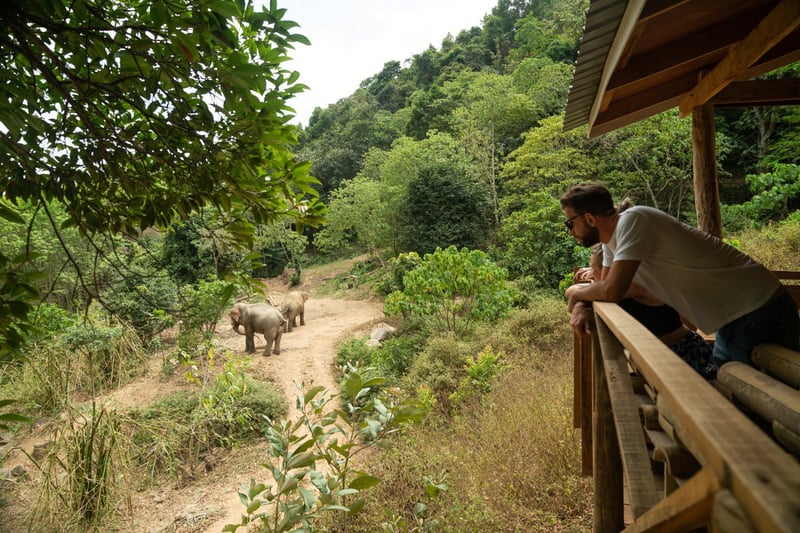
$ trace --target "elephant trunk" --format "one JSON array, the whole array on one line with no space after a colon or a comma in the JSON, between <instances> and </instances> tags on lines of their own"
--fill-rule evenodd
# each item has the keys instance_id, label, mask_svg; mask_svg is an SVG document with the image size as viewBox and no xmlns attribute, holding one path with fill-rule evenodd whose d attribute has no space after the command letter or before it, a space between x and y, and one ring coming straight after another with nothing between
<instances>
[{"instance_id":1,"label":"elephant trunk","mask_svg":"<svg viewBox=\"0 0 800 533\"><path fill-rule=\"evenodd\" d=\"M236 323L237 324L234 324L232 329L237 333L240 335L245 336L247 334L241 331L240 330L240 324Z\"/></svg>"}]
</instances>

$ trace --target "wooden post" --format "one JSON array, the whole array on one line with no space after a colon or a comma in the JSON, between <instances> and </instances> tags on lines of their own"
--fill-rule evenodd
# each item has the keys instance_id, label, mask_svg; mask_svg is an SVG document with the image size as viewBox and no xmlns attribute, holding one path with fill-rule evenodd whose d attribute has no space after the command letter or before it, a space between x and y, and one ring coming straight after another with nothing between
<instances>
[{"instance_id":1,"label":"wooden post","mask_svg":"<svg viewBox=\"0 0 800 533\"><path fill-rule=\"evenodd\" d=\"M593 463L594 500L593 533L616 533L622 530L624 526L623 469L608 386L606 379L603 359L598 334L593 334L593 382L594 388Z\"/></svg>"},{"instance_id":2,"label":"wooden post","mask_svg":"<svg viewBox=\"0 0 800 533\"><path fill-rule=\"evenodd\" d=\"M698 228L718 237L722 237L722 230L716 156L714 108L710 103L693 109L692 118L693 162L695 200Z\"/></svg>"},{"instance_id":3,"label":"wooden post","mask_svg":"<svg viewBox=\"0 0 800 533\"><path fill-rule=\"evenodd\" d=\"M593 471L593 394L593 361L592 363L593 342L592 335L581 335L581 352L580 356L581 362L581 388L580 393L582 402L581 413L582 465L582 473L586 476L591 475Z\"/></svg>"}]
</instances>

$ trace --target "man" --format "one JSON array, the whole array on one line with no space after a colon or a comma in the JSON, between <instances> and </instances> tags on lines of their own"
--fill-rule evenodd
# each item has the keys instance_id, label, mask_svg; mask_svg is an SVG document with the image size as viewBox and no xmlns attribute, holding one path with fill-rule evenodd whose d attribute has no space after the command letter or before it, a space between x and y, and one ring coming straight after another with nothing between
<instances>
[{"instance_id":1,"label":"man","mask_svg":"<svg viewBox=\"0 0 800 533\"><path fill-rule=\"evenodd\" d=\"M800 321L796 304L777 278L762 265L714 236L688 226L655 208L640 206L630 208L621 213L616 210L610 193L602 183L591 183L573 187L559 199L566 218L565 224L575 239L586 247L602 241L613 254L613 262L603 280L574 290L569 296L568 309L572 313L571 324L577 330L587 327L581 307L594 300L617 302L624 298L633 282L645 288L658 299L676 309L680 314L705 332L716 331L714 358L718 366L733 359L751 364L750 353L757 344L772 342L800 351Z\"/></svg>"}]
</instances>

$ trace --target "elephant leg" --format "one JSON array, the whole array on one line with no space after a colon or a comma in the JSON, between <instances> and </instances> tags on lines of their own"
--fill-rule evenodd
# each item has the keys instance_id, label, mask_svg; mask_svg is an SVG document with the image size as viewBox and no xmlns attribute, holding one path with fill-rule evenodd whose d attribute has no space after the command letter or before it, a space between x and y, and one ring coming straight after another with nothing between
<instances>
[{"instance_id":1,"label":"elephant leg","mask_svg":"<svg viewBox=\"0 0 800 533\"><path fill-rule=\"evenodd\" d=\"M276 355L280 354L281 349L280 347L280 343L283 332L282 328L279 325L276 329L274 340L274 348L273 353Z\"/></svg>"},{"instance_id":2,"label":"elephant leg","mask_svg":"<svg viewBox=\"0 0 800 533\"><path fill-rule=\"evenodd\" d=\"M268 356L270 355L273 342L272 336L267 332L264 336L265 337L266 345L263 354L263 356Z\"/></svg>"},{"instance_id":3,"label":"elephant leg","mask_svg":"<svg viewBox=\"0 0 800 533\"><path fill-rule=\"evenodd\" d=\"M300 319L300 325L305 325L304 316L304 311L302 311L299 313Z\"/></svg>"},{"instance_id":4,"label":"elephant leg","mask_svg":"<svg viewBox=\"0 0 800 533\"><path fill-rule=\"evenodd\" d=\"M254 353L255 351L254 333L253 331L249 331L247 332L246 333L246 353Z\"/></svg>"},{"instance_id":5,"label":"elephant leg","mask_svg":"<svg viewBox=\"0 0 800 533\"><path fill-rule=\"evenodd\" d=\"M289 316L287 316L287 322L286 331L290 333L293 329L294 324L295 320L295 316L293 312L289 312Z\"/></svg>"}]
</instances>

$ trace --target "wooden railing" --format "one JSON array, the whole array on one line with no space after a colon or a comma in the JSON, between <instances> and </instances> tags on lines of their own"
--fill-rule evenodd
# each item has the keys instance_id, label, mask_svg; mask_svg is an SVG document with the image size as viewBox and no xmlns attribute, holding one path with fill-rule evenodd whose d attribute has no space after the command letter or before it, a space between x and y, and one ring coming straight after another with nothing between
<instances>
[{"instance_id":1,"label":"wooden railing","mask_svg":"<svg viewBox=\"0 0 800 533\"><path fill-rule=\"evenodd\" d=\"M788 452L712 384L708 383L638 322L613 303L594 302L595 322L592 335L575 337L575 425L582 429L583 473L594 478L594 532L685 531L706 527L719 532L800 532L800 468L797 457ZM788 393L790 402L797 400L800 393L796 388ZM623 493L627 489L628 505Z\"/></svg>"}]
</instances>

